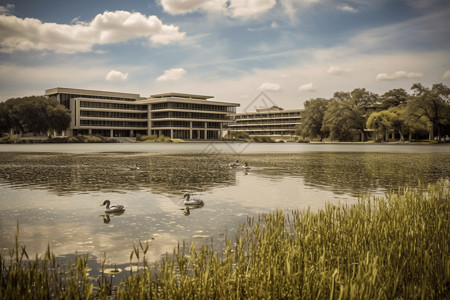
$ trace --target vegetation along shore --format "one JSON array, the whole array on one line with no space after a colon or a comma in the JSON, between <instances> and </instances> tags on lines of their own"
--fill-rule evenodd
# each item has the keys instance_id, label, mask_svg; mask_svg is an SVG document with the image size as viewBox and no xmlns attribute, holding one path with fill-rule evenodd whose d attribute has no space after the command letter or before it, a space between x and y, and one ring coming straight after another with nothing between
<instances>
[{"instance_id":1,"label":"vegetation along shore","mask_svg":"<svg viewBox=\"0 0 450 300\"><path fill-rule=\"evenodd\" d=\"M93 298L106 299L111 297L121 299L127 298L202 299L244 298L257 299L318 299L447 299L450 295L450 254L448 235L450 231L450 181L441 180L437 183L412 189L406 187L389 193L384 197L361 197L356 205L328 205L315 213L309 210L285 212L280 211L248 218L246 223L240 225L235 237L231 239L226 239L224 245L213 245L213 239L206 245L180 245L158 262L150 264L145 257L150 245L141 243L131 251L129 275L116 285L111 284L112 274L121 270L105 270L104 259L101 263L101 276L94 278L89 277L87 265L88 256L76 255L75 261L65 266L57 265L55 255L48 249L44 256L30 257L16 237L16 247L11 249L9 256L0 258L0 299L28 298L32 299L53 298Z\"/></svg>"}]
</instances>

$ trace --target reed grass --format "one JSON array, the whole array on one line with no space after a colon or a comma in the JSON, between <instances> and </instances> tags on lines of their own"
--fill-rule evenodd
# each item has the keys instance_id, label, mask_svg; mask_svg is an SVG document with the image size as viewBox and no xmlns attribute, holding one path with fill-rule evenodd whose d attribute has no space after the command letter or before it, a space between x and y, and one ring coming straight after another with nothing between
<instances>
[{"instance_id":1,"label":"reed grass","mask_svg":"<svg viewBox=\"0 0 450 300\"><path fill-rule=\"evenodd\" d=\"M140 263L143 267L139 272L131 272L118 286L112 297L119 299L363 299L448 299L450 295L450 182L442 180L426 187L400 189L378 198L363 197L354 205L327 205L324 209L314 212L309 210L286 212L279 211L256 217L249 217L246 223L240 225L234 239L225 239L225 244L217 247L212 239L204 245L189 245L181 244L159 262L149 265L146 256L149 246L141 243L134 248L130 256L130 264ZM0 278L0 298L6 299L23 298L96 298L103 299L111 297L111 289L106 282L100 282L96 290L86 277L86 257L76 257L75 265L69 266L62 280L55 271L54 258L49 249L44 257L29 260L24 247L20 247L17 240L15 249L11 250L9 263L2 259Z\"/></svg>"}]
</instances>

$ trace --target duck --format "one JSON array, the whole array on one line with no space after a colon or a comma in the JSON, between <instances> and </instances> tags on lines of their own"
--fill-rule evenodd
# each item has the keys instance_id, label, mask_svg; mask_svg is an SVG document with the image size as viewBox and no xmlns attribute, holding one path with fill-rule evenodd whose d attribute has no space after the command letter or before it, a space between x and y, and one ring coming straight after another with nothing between
<instances>
[{"instance_id":1,"label":"duck","mask_svg":"<svg viewBox=\"0 0 450 300\"><path fill-rule=\"evenodd\" d=\"M244 170L247 170L251 168L249 167L247 162L246 161L242 167Z\"/></svg>"},{"instance_id":2,"label":"duck","mask_svg":"<svg viewBox=\"0 0 450 300\"><path fill-rule=\"evenodd\" d=\"M131 170L139 170L140 169L138 165L137 164L133 166L129 166L128 169Z\"/></svg>"},{"instance_id":3,"label":"duck","mask_svg":"<svg viewBox=\"0 0 450 300\"><path fill-rule=\"evenodd\" d=\"M231 162L228 164L230 168L231 167L235 167L239 165L239 160L234 161L236 162Z\"/></svg>"},{"instance_id":4,"label":"duck","mask_svg":"<svg viewBox=\"0 0 450 300\"><path fill-rule=\"evenodd\" d=\"M105 212L108 213L123 212L125 211L125 207L121 204L115 204L111 205L110 202L110 200L104 200L103 204L99 205L102 206L106 205L106 207Z\"/></svg>"},{"instance_id":5,"label":"duck","mask_svg":"<svg viewBox=\"0 0 450 300\"><path fill-rule=\"evenodd\" d=\"M198 198L192 198L191 200L191 196L190 193L185 193L183 197L184 199L184 205L192 208L196 208L203 207L204 203L204 201Z\"/></svg>"}]
</instances>

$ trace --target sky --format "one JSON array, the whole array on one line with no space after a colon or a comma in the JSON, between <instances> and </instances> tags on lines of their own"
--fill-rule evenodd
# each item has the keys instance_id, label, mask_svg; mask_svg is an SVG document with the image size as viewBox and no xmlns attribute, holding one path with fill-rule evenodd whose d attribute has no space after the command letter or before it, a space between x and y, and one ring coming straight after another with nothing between
<instances>
[{"instance_id":1,"label":"sky","mask_svg":"<svg viewBox=\"0 0 450 300\"><path fill-rule=\"evenodd\" d=\"M155 94L171 92L189 93L214 96L214 100L241 103L237 112L246 110L262 92L275 104L286 109L302 108L304 101L315 98L331 98L334 92L365 88L369 91L380 94L395 88L403 88L409 92L412 85L418 81L428 87L435 83L443 83L450 87L450 0L161 0L69 0L0 0L0 102L15 97L43 95L46 89L62 87L135 93L145 97Z\"/></svg>"}]
</instances>

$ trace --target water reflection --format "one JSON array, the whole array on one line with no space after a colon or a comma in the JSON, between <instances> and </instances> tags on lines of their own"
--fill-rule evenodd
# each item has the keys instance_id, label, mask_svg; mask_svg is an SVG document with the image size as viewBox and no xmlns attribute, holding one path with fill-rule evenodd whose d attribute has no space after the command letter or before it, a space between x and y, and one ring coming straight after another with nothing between
<instances>
[{"instance_id":1,"label":"water reflection","mask_svg":"<svg viewBox=\"0 0 450 300\"><path fill-rule=\"evenodd\" d=\"M225 238L228 232L249 215L281 209L309 208L313 210L323 207L325 202L339 202L353 203L357 194L368 192L382 192L403 185L415 186L418 182L431 183L440 178L450 178L450 153L355 153L311 152L291 154L247 154L236 157L211 155L183 154L115 153L70 154L50 153L0 153L0 197L2 205L0 212L0 249L2 253L8 253L7 249L14 246L17 221L21 226L20 239L30 253L44 253L48 243L57 254L80 253L86 252L101 258L105 252L112 262L127 263L134 243L150 241L149 259L156 259L167 251L171 252L178 242L184 239L192 239L201 242L211 236ZM123 203L127 209L125 214L105 214L98 206L103 199L110 199L112 203ZM186 192L201 193L201 198L206 204L201 207L185 207L183 196ZM229 167L229 162L237 160L249 162L250 170ZM133 171L127 167L136 165L140 168Z\"/></svg>"},{"instance_id":2,"label":"water reflection","mask_svg":"<svg viewBox=\"0 0 450 300\"><path fill-rule=\"evenodd\" d=\"M252 173L275 178L282 178L288 176L301 176L309 186L330 190L338 194L349 193L356 196L362 193L382 191L384 192L402 186L416 186L418 182L431 183L441 178L450 178L450 153L301 153L299 154L274 154L250 155L246 157L250 164L257 167L252 169Z\"/></svg>"},{"instance_id":3,"label":"water reflection","mask_svg":"<svg viewBox=\"0 0 450 300\"><path fill-rule=\"evenodd\" d=\"M75 193L86 193L94 191L118 192L119 193L130 190L152 189L155 193L162 193L179 194L187 190L206 190L214 187L232 184L235 180L235 173L224 168L225 162L220 160L217 155L165 155L143 154L75 154L46 153L42 154L28 153L0 153L0 164L2 171L0 175L0 182L18 188L30 187L47 189L60 195ZM138 166L138 169L129 170L129 166Z\"/></svg>"},{"instance_id":4,"label":"water reflection","mask_svg":"<svg viewBox=\"0 0 450 300\"><path fill-rule=\"evenodd\" d=\"M189 216L191 211L192 210L199 209L203 207L204 205L202 204L200 205L189 205L185 206L184 210L183 208L183 213L185 216Z\"/></svg>"},{"instance_id":5,"label":"water reflection","mask_svg":"<svg viewBox=\"0 0 450 300\"><path fill-rule=\"evenodd\" d=\"M111 222L111 218L116 216L120 216L124 214L124 211L119 211L121 212L112 212L106 213L103 215L98 216L101 217L102 217L105 224L109 224Z\"/></svg>"}]
</instances>

